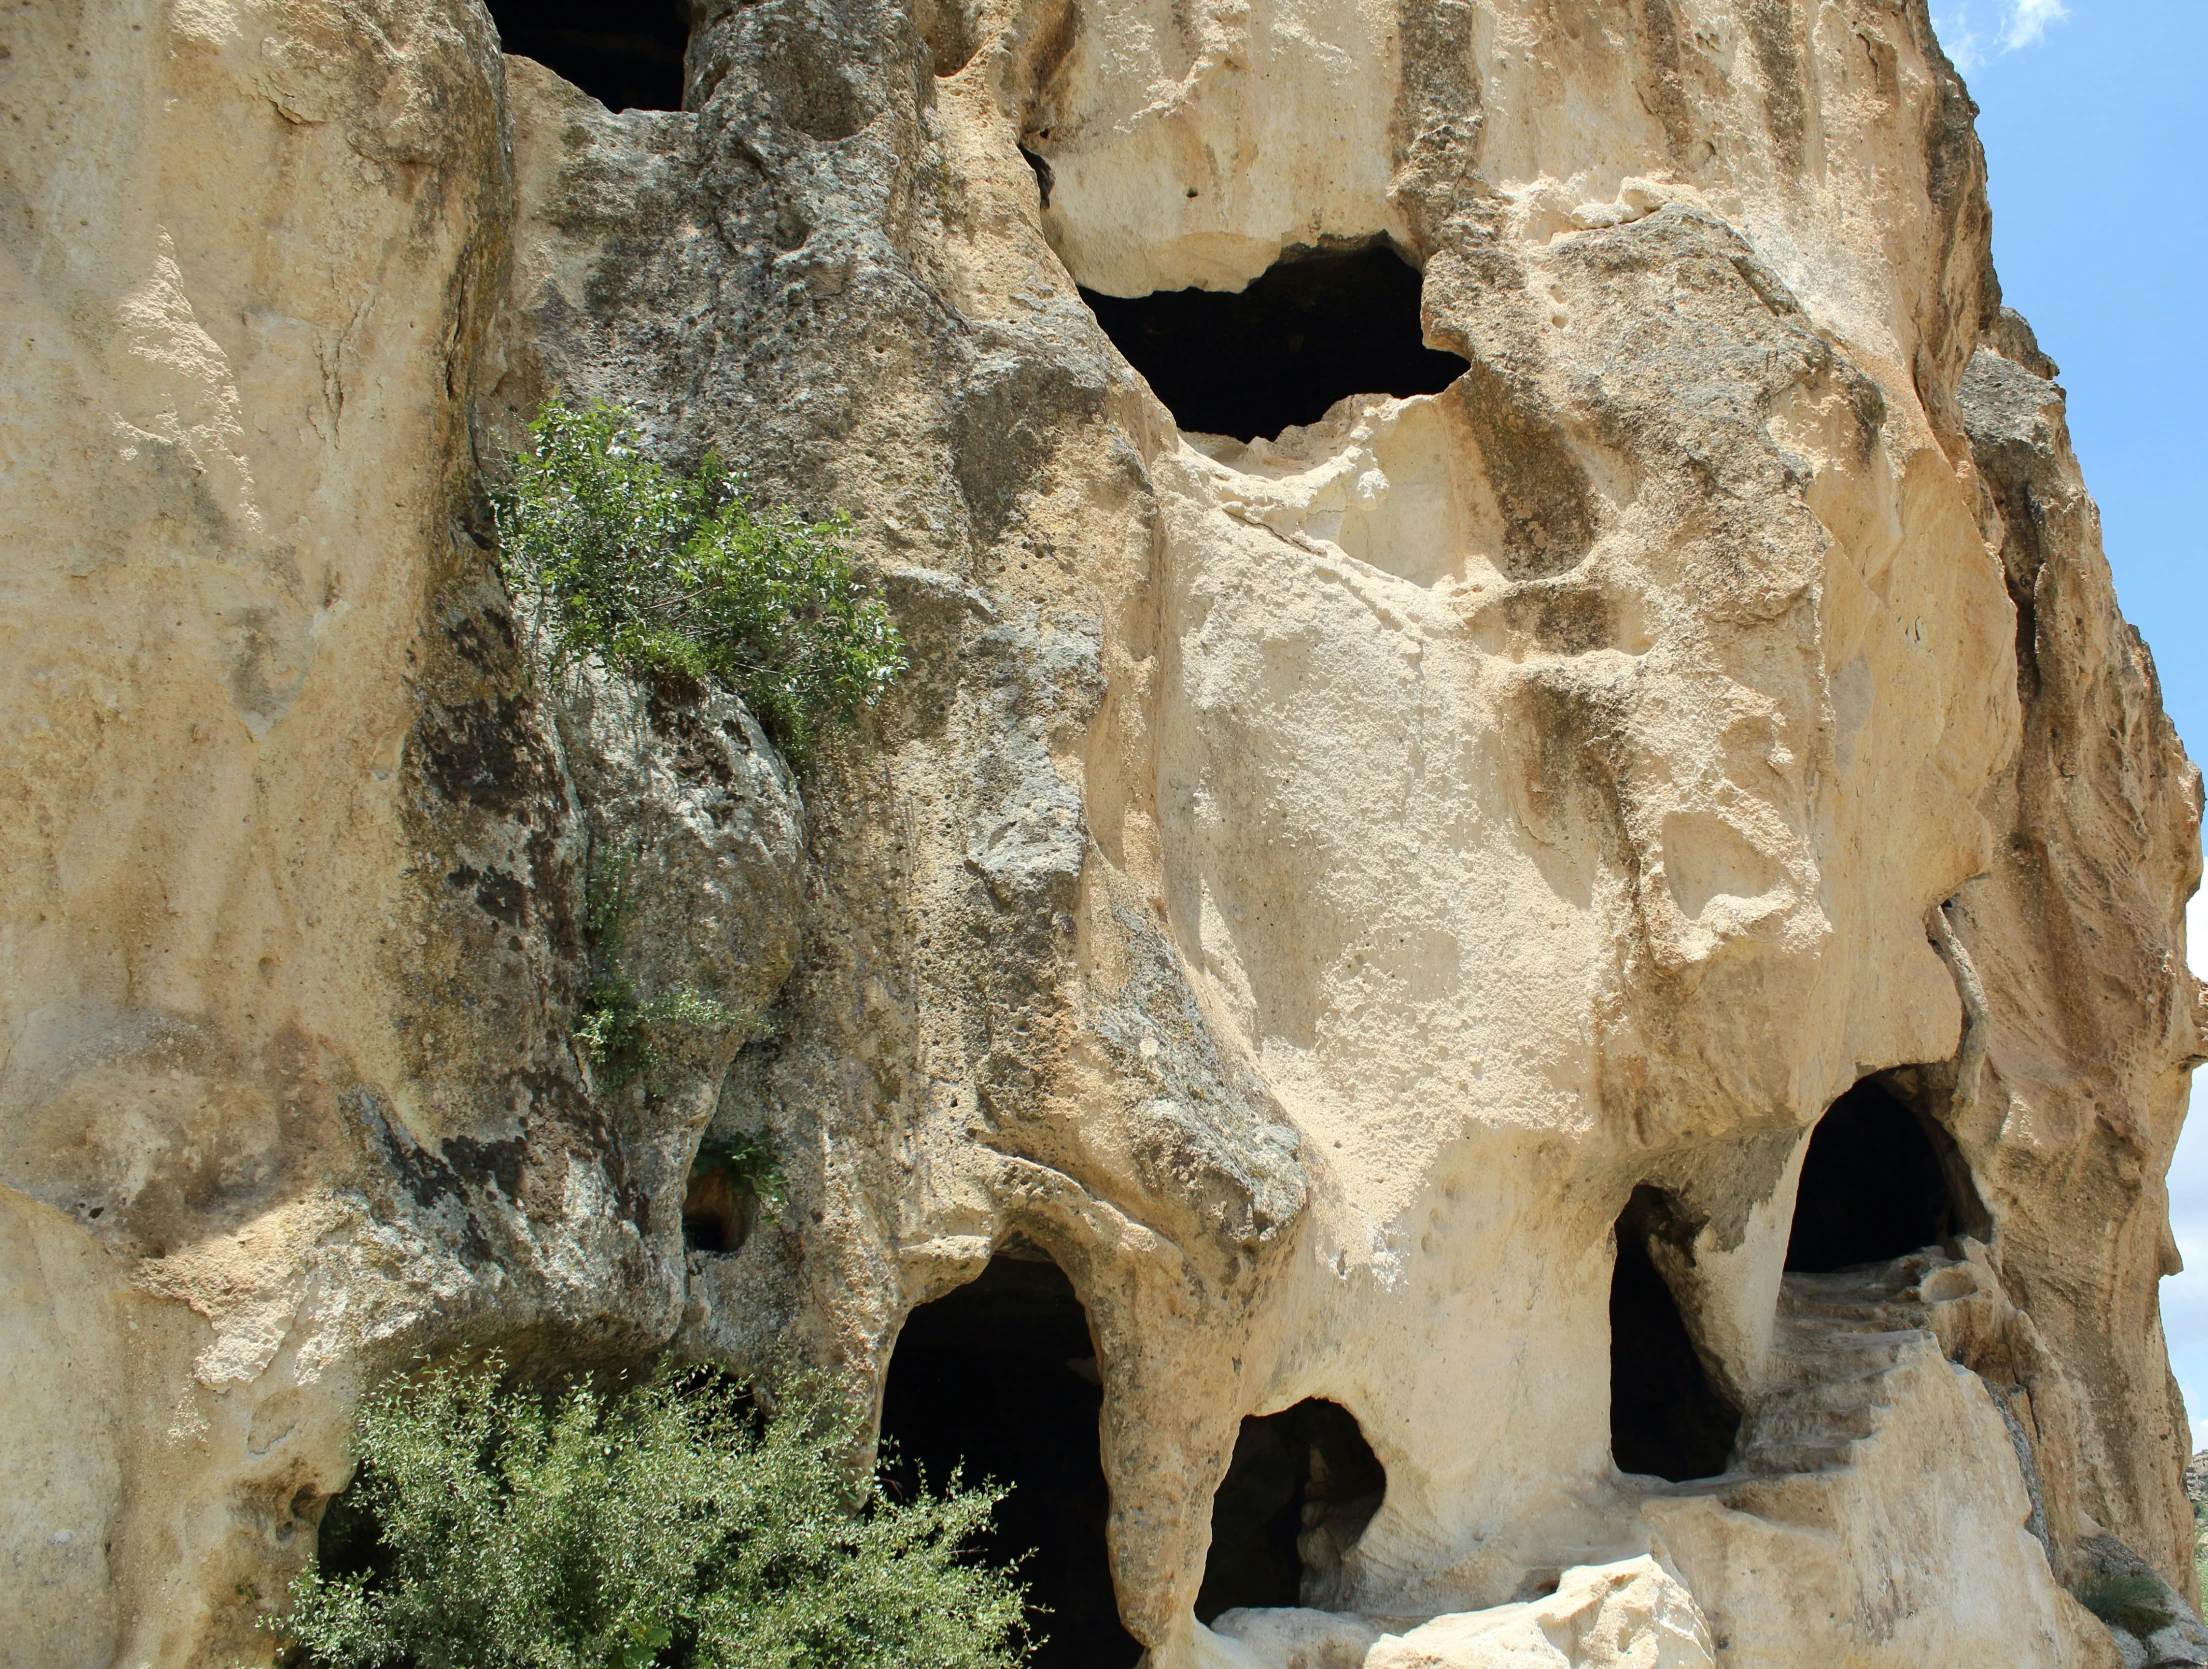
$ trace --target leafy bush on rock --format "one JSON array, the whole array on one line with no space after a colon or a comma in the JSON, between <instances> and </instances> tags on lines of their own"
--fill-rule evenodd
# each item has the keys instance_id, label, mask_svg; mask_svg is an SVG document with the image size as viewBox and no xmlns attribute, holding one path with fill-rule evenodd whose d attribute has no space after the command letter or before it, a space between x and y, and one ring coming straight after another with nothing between
<instances>
[{"instance_id":1,"label":"leafy bush on rock","mask_svg":"<svg viewBox=\"0 0 2208 1669\"><path fill-rule=\"evenodd\" d=\"M710 453L693 474L670 472L641 453L628 414L602 402L578 411L554 400L531 424L536 449L516 455L495 503L503 572L516 595L530 600L560 662L596 653L624 671L647 678L721 681L741 696L785 754L798 761L823 730L845 723L877 699L905 666L902 641L881 600L864 596L851 571L846 516L808 524L786 506L756 509L746 501L738 474Z\"/></svg>"},{"instance_id":2,"label":"leafy bush on rock","mask_svg":"<svg viewBox=\"0 0 2208 1669\"><path fill-rule=\"evenodd\" d=\"M570 1035L592 1064L597 1088L615 1090L662 1064L664 1040L689 1034L732 1030L739 1020L725 1005L686 986L677 986L646 1000L622 964L625 926L633 901L633 851L622 851L592 866L586 891L585 921L590 977Z\"/></svg>"},{"instance_id":3,"label":"leafy bush on rock","mask_svg":"<svg viewBox=\"0 0 2208 1669\"><path fill-rule=\"evenodd\" d=\"M766 1417L728 1382L696 1373L610 1394L573 1384L551 1397L503 1384L497 1362L481 1372L434 1368L368 1397L357 1430L358 1476L325 1521L322 1558L294 1582L289 1637L316 1669L984 1669L1013 1669L1027 1660L1022 1588L1014 1576L965 1552L1004 1491L960 1486L900 1502L855 1485L846 1461L862 1432L854 1416L814 1381L803 1382Z\"/></svg>"}]
</instances>

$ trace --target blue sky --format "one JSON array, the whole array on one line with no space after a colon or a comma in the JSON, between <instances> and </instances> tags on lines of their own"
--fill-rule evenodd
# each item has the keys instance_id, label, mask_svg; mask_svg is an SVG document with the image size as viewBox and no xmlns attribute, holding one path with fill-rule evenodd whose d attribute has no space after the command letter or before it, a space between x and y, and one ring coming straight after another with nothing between
<instances>
[{"instance_id":1,"label":"blue sky","mask_svg":"<svg viewBox=\"0 0 2208 1669\"><path fill-rule=\"evenodd\" d=\"M2074 443L2099 508L2121 605L2152 647L2170 711L2197 760L2208 747L2208 663L2199 652L2208 626L2208 574L2203 574L2202 494L2208 480L2208 426L2201 384L2208 375L2208 242L2195 192L2208 145L2208 101L2199 73L2208 56L2208 0L1931 0L1936 26L1982 109L1978 128L1987 153L1996 260L2006 300L2030 318L2043 348L2061 367ZM2208 1115L2188 1127L2170 1175L2173 1221L2188 1270L2161 1289L2172 1360L2194 1422L2194 1447L2208 1447ZM2196 900L2189 933L2195 970L2208 970L2208 914Z\"/></svg>"}]
</instances>

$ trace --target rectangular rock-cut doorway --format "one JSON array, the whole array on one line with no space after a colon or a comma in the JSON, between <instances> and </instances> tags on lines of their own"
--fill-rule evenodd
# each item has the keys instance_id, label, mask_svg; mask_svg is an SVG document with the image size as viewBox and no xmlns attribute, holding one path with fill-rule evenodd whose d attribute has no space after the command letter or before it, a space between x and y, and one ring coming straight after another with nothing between
<instances>
[{"instance_id":1,"label":"rectangular rock-cut doorway","mask_svg":"<svg viewBox=\"0 0 2208 1669\"><path fill-rule=\"evenodd\" d=\"M1652 1243L1663 1239L1685 1251L1692 1238L1674 1200L1666 1191L1644 1184L1635 1188L1615 1226L1616 1257L1609 1302L1611 1360L1610 1413L1612 1458L1620 1471L1680 1482L1722 1475L1730 1464L1743 1417L1700 1356L1679 1302L1652 1255Z\"/></svg>"}]
</instances>

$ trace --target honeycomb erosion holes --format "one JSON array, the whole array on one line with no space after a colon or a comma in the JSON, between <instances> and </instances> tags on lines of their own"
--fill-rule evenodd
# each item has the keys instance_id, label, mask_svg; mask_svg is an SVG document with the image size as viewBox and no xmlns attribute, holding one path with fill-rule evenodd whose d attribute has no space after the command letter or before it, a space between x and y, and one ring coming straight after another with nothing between
<instances>
[{"instance_id":1,"label":"honeycomb erosion holes","mask_svg":"<svg viewBox=\"0 0 2208 1669\"><path fill-rule=\"evenodd\" d=\"M533 58L613 109L681 109L684 89L684 59L690 30L688 0L644 0L612 5L606 0L489 0L504 52Z\"/></svg>"},{"instance_id":2,"label":"honeycomb erosion holes","mask_svg":"<svg viewBox=\"0 0 2208 1669\"><path fill-rule=\"evenodd\" d=\"M1420 322L1421 274L1384 242L1346 251L1291 251L1239 293L1191 289L1127 298L1080 292L1106 332L1187 432L1227 435L1246 442L1317 421L1337 401L1352 394L1437 394L1468 368L1465 359L1424 346Z\"/></svg>"},{"instance_id":3,"label":"honeycomb erosion holes","mask_svg":"<svg viewBox=\"0 0 2208 1669\"><path fill-rule=\"evenodd\" d=\"M1660 1236L1677 1244L1691 1241L1669 1197L1655 1188L1637 1187L1616 1224L1616 1260L1610 1297L1612 1455L1620 1471L1680 1481L1716 1476L1725 1471L1738 1434L1741 1414L1716 1386L1696 1349L1677 1302L1651 1255L1650 1241Z\"/></svg>"},{"instance_id":4,"label":"honeycomb erosion holes","mask_svg":"<svg viewBox=\"0 0 2208 1669\"><path fill-rule=\"evenodd\" d=\"M1385 1497L1386 1475L1352 1415L1340 1405L1323 1399L1308 1399L1279 1414L1243 1420L1227 1474L1214 1496L1211 1543L1195 1613L1205 1624L1235 1607L1329 1607L1338 1600L1340 1559L1354 1546Z\"/></svg>"},{"instance_id":5,"label":"honeycomb erosion holes","mask_svg":"<svg viewBox=\"0 0 2208 1669\"><path fill-rule=\"evenodd\" d=\"M939 1487L960 1464L969 1483L987 1477L1012 1487L981 1550L998 1562L1019 1558L1035 1606L1048 1610L1033 1620L1047 1641L1032 1659L1037 1669L1131 1669L1142 1649L1120 1623L1105 1539L1110 1500L1099 1449L1100 1375L1085 1313L1067 1277L1046 1258L999 1254L973 1283L911 1312L898 1339L885 1386L882 1422L892 1489Z\"/></svg>"},{"instance_id":6,"label":"honeycomb erosion holes","mask_svg":"<svg viewBox=\"0 0 2208 1669\"><path fill-rule=\"evenodd\" d=\"M1894 1258L1986 1226L1965 1165L1946 1132L1878 1081L1865 1079L1836 1100L1818 1122L1802 1167L1785 1267L1788 1271L1823 1273Z\"/></svg>"}]
</instances>

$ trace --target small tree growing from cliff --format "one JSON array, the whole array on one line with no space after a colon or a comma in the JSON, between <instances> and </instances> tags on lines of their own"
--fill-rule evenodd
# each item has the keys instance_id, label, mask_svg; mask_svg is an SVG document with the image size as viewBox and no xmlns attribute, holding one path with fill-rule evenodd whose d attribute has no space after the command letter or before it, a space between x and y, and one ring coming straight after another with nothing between
<instances>
[{"instance_id":1,"label":"small tree growing from cliff","mask_svg":"<svg viewBox=\"0 0 2208 1669\"><path fill-rule=\"evenodd\" d=\"M864 595L850 570L847 517L807 524L789 507L755 508L746 501L738 474L710 453L693 474L671 473L641 453L628 414L603 402L578 411L554 400L531 425L536 448L517 455L495 502L505 576L516 594L532 600L559 660L596 653L632 675L720 681L740 694L785 753L799 759L822 729L847 722L877 699L905 666L902 641L881 600Z\"/></svg>"},{"instance_id":2,"label":"small tree growing from cliff","mask_svg":"<svg viewBox=\"0 0 2208 1669\"><path fill-rule=\"evenodd\" d=\"M323 1556L294 1582L289 1637L316 1669L993 1669L1025 1663L1023 1591L1014 1575L964 1552L1004 1492L960 1486L899 1502L868 1488L855 1503L846 1459L861 1434L853 1413L810 1382L762 1418L733 1386L701 1375L666 1378L611 1396L574 1384L552 1397L502 1385L496 1362L486 1371L433 1370L370 1395L357 1425L358 1477L325 1520Z\"/></svg>"}]
</instances>

